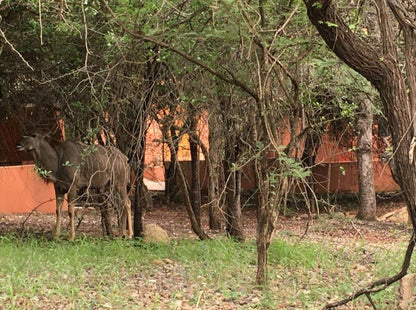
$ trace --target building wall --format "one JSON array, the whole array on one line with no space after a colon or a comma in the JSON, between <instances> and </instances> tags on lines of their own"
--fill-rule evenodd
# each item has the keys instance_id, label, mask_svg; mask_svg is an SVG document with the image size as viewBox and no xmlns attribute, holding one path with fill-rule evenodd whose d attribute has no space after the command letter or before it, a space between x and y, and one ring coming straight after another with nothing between
<instances>
[{"instance_id":1,"label":"building wall","mask_svg":"<svg viewBox=\"0 0 416 310\"><path fill-rule=\"evenodd\" d=\"M313 173L315 181L315 191L317 194L332 193L357 193L359 189L358 184L358 177L357 162L345 162L343 163L327 163L318 165L313 168ZM373 161L374 182L375 192L391 192L400 190L399 185L393 180L389 166L385 163L378 161Z\"/></svg>"},{"instance_id":2,"label":"building wall","mask_svg":"<svg viewBox=\"0 0 416 310\"><path fill-rule=\"evenodd\" d=\"M30 212L34 210L42 212L55 212L55 198L53 185L45 183L34 171L34 165L10 166L1 166L0 160L0 213L13 213ZM315 191L319 194L327 193L358 192L358 177L356 159L353 149L355 142L351 141L344 146L328 135L324 135L316 159L317 164L312 169L315 180ZM167 149L163 147L162 135L157 123L152 122L147 133L147 141L145 159L146 168L145 173L146 178L156 182L164 182L164 169L163 162L169 160ZM398 186L393 180L389 167L384 163L378 160L380 150L375 136L373 146L374 152L373 156L375 188L377 192L400 190ZM23 152L15 153L15 145L21 134L16 130L12 130L18 126L3 122L3 129L7 127L7 131L0 131L0 149L7 150L9 156L8 162L5 153L0 158L5 163L18 161L25 164L28 156ZM186 172L190 174L190 159L188 142L186 136L181 139L179 160L181 160ZM245 190L252 189L255 185L253 170L249 167L244 170L242 178L242 185ZM202 134L202 141L208 148L208 141L207 118L202 118L197 128ZM207 174L202 160L201 175L201 184L206 184ZM13 160L9 160L12 153ZM203 160L202 153L199 159Z\"/></svg>"},{"instance_id":3,"label":"building wall","mask_svg":"<svg viewBox=\"0 0 416 310\"><path fill-rule=\"evenodd\" d=\"M316 194L335 193L358 193L358 174L356 162L345 162L343 163L328 163L316 165L312 170L314 181L314 189ZM393 180L389 166L382 162L377 161L373 162L374 171L374 184L376 192L393 192L401 189ZM246 165L243 169L241 182L243 190L251 190L256 187L254 170L252 165ZM200 177L202 190L206 192L208 174L207 174L205 161L201 161ZM181 164L187 178L190 179L191 175L191 166L190 161L182 161Z\"/></svg>"},{"instance_id":4,"label":"building wall","mask_svg":"<svg viewBox=\"0 0 416 310\"><path fill-rule=\"evenodd\" d=\"M50 212L55 212L55 195L53 185L50 183L48 184L39 177L34 170L34 165L22 165L18 166L12 166L0 167L0 213L24 213L34 211L52 213Z\"/></svg>"}]
</instances>

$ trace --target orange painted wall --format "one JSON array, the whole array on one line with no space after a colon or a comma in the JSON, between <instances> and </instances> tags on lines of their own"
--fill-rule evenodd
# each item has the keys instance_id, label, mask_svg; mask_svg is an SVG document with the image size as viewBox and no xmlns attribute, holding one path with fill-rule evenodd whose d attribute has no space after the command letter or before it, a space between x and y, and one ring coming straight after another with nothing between
<instances>
[{"instance_id":1,"label":"orange painted wall","mask_svg":"<svg viewBox=\"0 0 416 310\"><path fill-rule=\"evenodd\" d=\"M162 132L161 131L159 125L155 120L151 120L148 125L148 128L146 138L145 163L145 168L144 177L156 182L164 181L164 161L169 162L170 160L170 154L169 149L166 144L163 144ZM209 149L208 128L208 114L204 114L200 118L197 125L197 133L205 147ZM190 161L191 159L188 136L186 134L180 139L179 145L178 160L183 162ZM202 162L205 159L201 151L198 156Z\"/></svg>"},{"instance_id":2,"label":"orange painted wall","mask_svg":"<svg viewBox=\"0 0 416 310\"><path fill-rule=\"evenodd\" d=\"M315 191L317 194L332 193L357 193L359 189L358 184L358 177L357 162L345 162L343 163L326 163L318 165L313 168L313 173L315 181ZM373 161L374 184L375 192L388 192L401 190L397 183L392 178L390 169L386 163L378 161Z\"/></svg>"},{"instance_id":3,"label":"orange painted wall","mask_svg":"<svg viewBox=\"0 0 416 310\"><path fill-rule=\"evenodd\" d=\"M320 194L327 193L328 189L330 193L349 192L358 192L358 180L357 161L355 152L352 150L356 144L355 139L350 139L341 143L336 139L328 134L324 134L316 157L316 165L312 168L316 184L315 191ZM145 177L155 181L164 181L164 174L163 161L169 161L169 152L167 148L163 148L161 141L161 133L158 124L152 121L147 134L147 146L145 158L146 170ZM377 134L373 135L373 155L374 183L376 192L395 191L400 189L398 185L393 180L390 169L386 163L379 161L380 146L377 141ZM179 157L186 174L190 177L190 162L189 146L186 135L180 142L180 152ZM243 189L248 190L255 187L254 174L251 167L247 167L244 171L242 178L242 185ZM202 117L199 122L198 127L199 132L202 133L201 138L202 142L208 147L208 123L206 118ZM205 185L206 177L205 164L201 153L201 184ZM281 139L283 144L287 144L289 140L289 136L288 132L283 132ZM377 132L376 127L374 132Z\"/></svg>"},{"instance_id":4,"label":"orange painted wall","mask_svg":"<svg viewBox=\"0 0 416 310\"><path fill-rule=\"evenodd\" d=\"M55 192L52 184L48 184L39 177L34 170L34 165L24 165L20 166L10 166L0 167L0 213L25 213L30 212L36 208L36 211L43 212L55 212Z\"/></svg>"},{"instance_id":5,"label":"orange painted wall","mask_svg":"<svg viewBox=\"0 0 416 310\"><path fill-rule=\"evenodd\" d=\"M15 213L30 212L37 207L36 211L45 212L55 212L55 198L53 186L42 181L34 171L34 165L25 165L21 166L0 166L0 213ZM342 146L328 135L324 135L316 160L317 164L313 169L313 173L317 182L316 187L316 193L326 193L328 189L330 193L345 192L358 192L358 179L355 154L351 149L356 141L351 141L349 145ZM147 141L145 157L145 177L153 181L164 181L164 169L163 162L169 160L168 149L163 147L162 135L157 123L153 120L149 125L147 133ZM384 163L378 161L377 152L380 152L375 139L373 147L374 151L374 175L375 187L377 192L399 190L398 185L393 181L389 167ZM181 139L179 158L185 166L189 165L190 158L188 141L186 136ZM198 130L201 134L201 140L208 148L208 122L206 117L202 117L198 125ZM243 174L242 183L244 189L252 189L254 185L254 174L248 167ZM201 179L203 185L206 181L206 170L201 166ZM201 161L204 158L201 153ZM13 147L16 141L12 142ZM286 141L283 136L282 141Z\"/></svg>"},{"instance_id":6,"label":"orange painted wall","mask_svg":"<svg viewBox=\"0 0 416 310\"><path fill-rule=\"evenodd\" d=\"M145 168L144 177L151 180L156 182L160 181L164 181L164 168L163 164L164 158L164 151L162 141L162 133L158 124L155 120L151 120L148 126L146 137L146 141L145 158L144 157L145 164Z\"/></svg>"}]
</instances>

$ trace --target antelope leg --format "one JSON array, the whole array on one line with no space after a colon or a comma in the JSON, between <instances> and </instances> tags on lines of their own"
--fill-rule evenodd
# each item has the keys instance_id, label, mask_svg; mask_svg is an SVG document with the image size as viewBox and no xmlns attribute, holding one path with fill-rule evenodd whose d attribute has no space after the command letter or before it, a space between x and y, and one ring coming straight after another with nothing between
<instances>
[{"instance_id":1,"label":"antelope leg","mask_svg":"<svg viewBox=\"0 0 416 310\"><path fill-rule=\"evenodd\" d=\"M61 219L61 214L64 197L63 195L58 193L57 195L56 193L56 220L54 232L53 237L54 239L58 239L60 237Z\"/></svg>"}]
</instances>

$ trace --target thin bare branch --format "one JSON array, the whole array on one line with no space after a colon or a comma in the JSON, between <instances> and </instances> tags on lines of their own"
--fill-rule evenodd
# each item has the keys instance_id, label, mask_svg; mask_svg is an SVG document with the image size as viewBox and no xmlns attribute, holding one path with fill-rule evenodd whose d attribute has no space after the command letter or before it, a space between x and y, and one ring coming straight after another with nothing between
<instances>
[{"instance_id":1,"label":"thin bare branch","mask_svg":"<svg viewBox=\"0 0 416 310\"><path fill-rule=\"evenodd\" d=\"M12 50L12 51L16 53L19 57L25 64L27 66L33 71L34 71L34 69L25 59L21 53L17 50L15 48L12 43L8 40L5 34L1 28L0 30L0 34L3 38L6 43Z\"/></svg>"},{"instance_id":2,"label":"thin bare branch","mask_svg":"<svg viewBox=\"0 0 416 310\"><path fill-rule=\"evenodd\" d=\"M39 18L40 34L40 42L42 46L43 44L43 28L42 17L42 13L41 0L38 0L38 12Z\"/></svg>"},{"instance_id":3,"label":"thin bare branch","mask_svg":"<svg viewBox=\"0 0 416 310\"><path fill-rule=\"evenodd\" d=\"M88 26L86 17L84 4L82 0L81 3L81 5L83 17L84 31L84 44L86 53L85 56L84 66L86 71L88 72L87 67L88 69L88 57L90 53L88 43Z\"/></svg>"}]
</instances>

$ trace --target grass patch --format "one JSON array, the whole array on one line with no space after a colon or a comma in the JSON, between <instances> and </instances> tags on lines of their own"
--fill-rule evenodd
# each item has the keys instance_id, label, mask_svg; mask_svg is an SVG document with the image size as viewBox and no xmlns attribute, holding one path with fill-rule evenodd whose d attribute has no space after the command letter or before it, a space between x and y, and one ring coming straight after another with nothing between
<instances>
[{"instance_id":1,"label":"grass patch","mask_svg":"<svg viewBox=\"0 0 416 310\"><path fill-rule=\"evenodd\" d=\"M284 267L293 268L299 267L300 268L305 268L309 269L321 264L327 264L332 256L326 249L323 249L321 245L312 243L303 243L297 242L293 244L283 240L277 240L271 244L269 252L269 263L274 264L278 264Z\"/></svg>"},{"instance_id":2,"label":"grass patch","mask_svg":"<svg viewBox=\"0 0 416 310\"><path fill-rule=\"evenodd\" d=\"M400 267L405 245L401 245L392 250L359 244L348 247L287 240L277 240L271 244L269 259L269 289L261 290L255 287L256 251L255 242L240 243L229 240L211 240L202 242L193 240L177 241L167 244L145 244L129 241L80 238L73 242L65 241L49 241L30 236L25 238L8 236L0 238L0 303L10 309L63 308L67 309L110 308L180 309L185 306L194 308L213 307L222 308L232 305L242 309L272 309L277 308L320 309L325 301L336 296L342 297L375 278L387 276L397 272ZM374 296L381 309L394 309L395 288ZM352 305L361 308L366 305L366 299L360 299Z\"/></svg>"}]
</instances>

